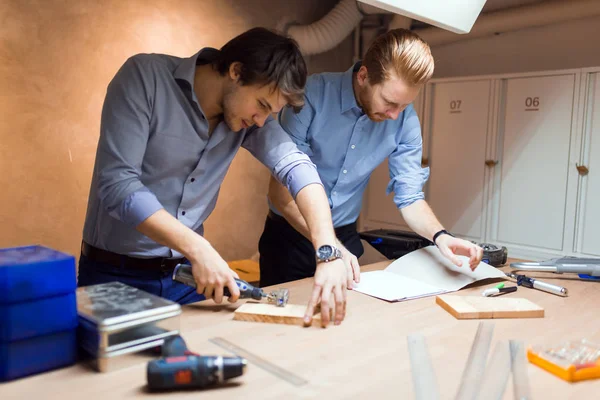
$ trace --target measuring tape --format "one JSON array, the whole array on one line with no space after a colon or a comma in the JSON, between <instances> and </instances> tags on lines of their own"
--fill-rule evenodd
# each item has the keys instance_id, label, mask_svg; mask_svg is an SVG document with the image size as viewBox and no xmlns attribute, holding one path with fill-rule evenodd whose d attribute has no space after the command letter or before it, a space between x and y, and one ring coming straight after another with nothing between
<instances>
[{"instance_id":1,"label":"measuring tape","mask_svg":"<svg viewBox=\"0 0 600 400\"><path fill-rule=\"evenodd\" d=\"M308 381L254 354L220 337L210 338L209 341L224 349L244 358L249 362L270 373L296 386L302 386L308 383Z\"/></svg>"}]
</instances>

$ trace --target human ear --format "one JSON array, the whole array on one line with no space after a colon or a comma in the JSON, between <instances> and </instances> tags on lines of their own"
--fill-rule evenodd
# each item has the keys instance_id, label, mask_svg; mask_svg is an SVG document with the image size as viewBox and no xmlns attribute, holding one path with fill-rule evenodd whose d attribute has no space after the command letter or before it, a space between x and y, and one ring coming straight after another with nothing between
<instances>
[{"instance_id":1,"label":"human ear","mask_svg":"<svg viewBox=\"0 0 600 400\"><path fill-rule=\"evenodd\" d=\"M242 63L238 62L234 62L230 64L229 71L229 75L232 80L236 82L240 81L242 69Z\"/></svg>"},{"instance_id":2,"label":"human ear","mask_svg":"<svg viewBox=\"0 0 600 400\"><path fill-rule=\"evenodd\" d=\"M365 84L368 80L368 71L366 67L362 65L357 73L357 78L358 82L361 86Z\"/></svg>"}]
</instances>

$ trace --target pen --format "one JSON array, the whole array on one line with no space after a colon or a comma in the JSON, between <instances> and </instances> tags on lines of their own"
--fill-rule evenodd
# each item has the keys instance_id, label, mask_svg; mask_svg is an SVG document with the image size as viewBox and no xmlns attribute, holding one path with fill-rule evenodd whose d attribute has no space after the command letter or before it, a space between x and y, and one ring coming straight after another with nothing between
<instances>
[{"instance_id":1,"label":"pen","mask_svg":"<svg viewBox=\"0 0 600 400\"><path fill-rule=\"evenodd\" d=\"M487 297L492 296L496 294L503 293L509 293L517 291L517 286L508 287L504 287L504 284L500 284L496 286L497 287L487 289L482 292L482 296Z\"/></svg>"},{"instance_id":2,"label":"pen","mask_svg":"<svg viewBox=\"0 0 600 400\"><path fill-rule=\"evenodd\" d=\"M543 291L561 296L568 296L568 292L567 288L543 282L534 278L530 278L524 275L516 274L508 272L505 275L516 280L517 280L517 285L537 289Z\"/></svg>"}]
</instances>

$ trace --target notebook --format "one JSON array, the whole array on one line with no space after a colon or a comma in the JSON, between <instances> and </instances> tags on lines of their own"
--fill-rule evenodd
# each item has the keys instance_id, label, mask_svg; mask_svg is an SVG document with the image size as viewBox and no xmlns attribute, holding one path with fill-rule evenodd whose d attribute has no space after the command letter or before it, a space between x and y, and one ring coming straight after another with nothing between
<instances>
[{"instance_id":1,"label":"notebook","mask_svg":"<svg viewBox=\"0 0 600 400\"><path fill-rule=\"evenodd\" d=\"M360 273L360 284L355 284L353 290L374 297L393 302L413 299L457 291L474 282L490 278L506 279L505 273L483 262L472 272L469 266L469 258L464 256L457 256L463 262L463 266L459 267L453 264L443 256L436 246L428 246L407 254L394 261L385 270Z\"/></svg>"}]
</instances>

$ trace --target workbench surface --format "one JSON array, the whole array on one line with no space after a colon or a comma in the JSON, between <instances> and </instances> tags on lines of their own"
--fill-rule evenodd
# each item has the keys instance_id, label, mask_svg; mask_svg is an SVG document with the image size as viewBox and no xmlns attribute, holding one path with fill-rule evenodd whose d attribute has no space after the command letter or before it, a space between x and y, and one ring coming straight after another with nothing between
<instances>
[{"instance_id":1,"label":"workbench surface","mask_svg":"<svg viewBox=\"0 0 600 400\"><path fill-rule=\"evenodd\" d=\"M251 364L244 375L226 386L200 391L187 391L153 394L146 391L146 363L110 373L95 373L82 364L0 385L0 399L74 399L78 400L136 398L182 398L240 399L244 398L277 399L311 398L344 399L356 398L373 399L413 399L414 395L406 335L419 332L425 335L442 399L452 399L456 393L479 320L458 320L435 304L435 296L405 302L389 303L350 290L348 294L347 316L343 324L325 329L314 327L306 328L286 325L233 321L233 311L240 305L216 305L209 301L183 307L182 334L191 350L206 355L229 355L226 351L208 341L214 337L221 337L307 380L308 384L298 387ZM496 320L490 355L497 340L518 339L530 344L554 345L565 340L586 338L600 343L600 319L598 315L600 300L600 282L588 282L559 275L530 272L525 274L569 288L569 297L563 298L533 289L521 288L510 296L526 298L545 308L545 318ZM600 379L570 384L528 362L529 382L533 399L594 399L600 396ZM305 305L311 292L312 278L281 285L289 288L291 303ZM457 295L480 295L483 288L492 287L493 282L461 290ZM386 268L388 261L361 267L363 272ZM509 379L504 399L513 399L512 379Z\"/></svg>"}]
</instances>

